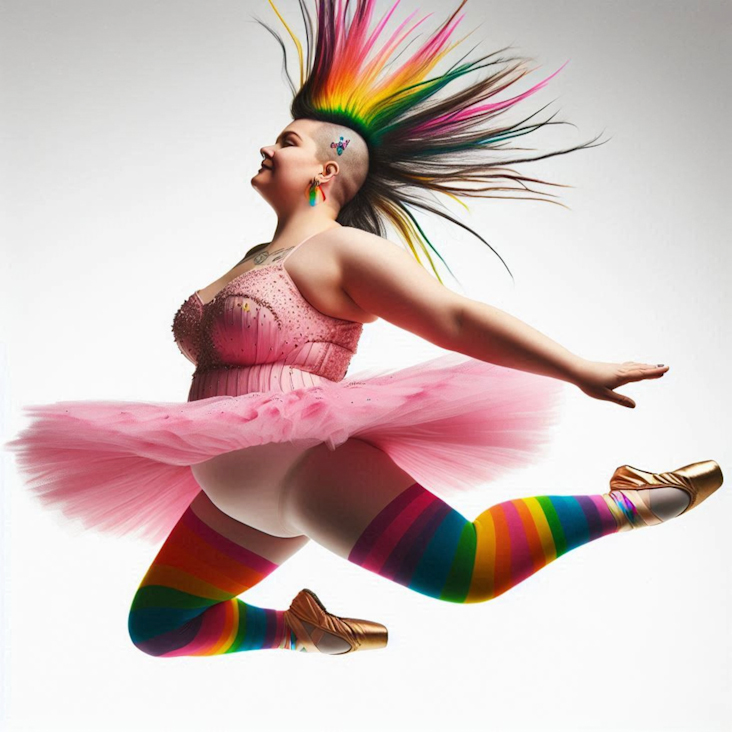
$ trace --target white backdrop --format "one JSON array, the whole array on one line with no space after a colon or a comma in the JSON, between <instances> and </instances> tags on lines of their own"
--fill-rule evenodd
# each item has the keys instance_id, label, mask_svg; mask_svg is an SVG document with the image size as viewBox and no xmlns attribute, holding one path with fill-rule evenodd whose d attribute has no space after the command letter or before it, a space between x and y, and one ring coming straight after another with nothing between
<instances>
[{"instance_id":1,"label":"white backdrop","mask_svg":"<svg viewBox=\"0 0 732 732\"><path fill-rule=\"evenodd\" d=\"M129 604L158 547L70 530L25 493L11 455L2 453L2 729L13 730L376 730L730 730L730 489L727 485L705 505L663 526L604 538L567 554L495 601L469 606L437 602L354 566L312 544L243 597L255 605L285 609L299 588L312 587L334 613L379 620L391 630L387 650L339 658L265 651L204 658L155 659L136 650L126 634ZM524 172L575 187L555 190L570 209L532 201L475 201L469 213L447 204L501 253L516 277L515 287L497 258L469 233L429 216L421 220L465 288L445 276L447 285L509 311L587 359L670 364L666 377L618 389L638 402L635 411L593 399L568 384L563 423L546 459L453 504L470 519L491 504L521 495L603 493L614 468L626 463L657 472L715 458L732 480L729 416L729 194L728 89L730 5L722 2L612 2L515 0L468 6L457 36L483 23L465 47L486 39L474 54L510 44L540 67L510 91L519 94L570 60L563 72L522 106L572 122L542 135L543 150L569 147L605 131L609 144L524 167ZM275 214L248 183L259 166L260 152L290 120L279 46L250 16L253 12L287 37L267 1L5 1L0 28L2 91L2 439L6 442L24 426L22 405L76 399L185 400L192 369L172 341L171 320L182 300L224 274L254 244L272 237ZM383 322L367 326L348 375L377 364L417 362L438 353L436 348ZM389 29L419 7L433 30L457 4L404 0ZM277 6L304 42L297 2L281 0Z\"/></svg>"}]
</instances>

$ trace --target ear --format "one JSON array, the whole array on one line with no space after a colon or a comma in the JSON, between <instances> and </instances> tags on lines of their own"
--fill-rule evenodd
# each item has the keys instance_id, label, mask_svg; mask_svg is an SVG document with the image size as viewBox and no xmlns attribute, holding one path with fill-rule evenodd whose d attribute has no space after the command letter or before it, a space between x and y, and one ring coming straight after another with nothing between
<instances>
[{"instance_id":1,"label":"ear","mask_svg":"<svg viewBox=\"0 0 732 732\"><path fill-rule=\"evenodd\" d=\"M330 161L325 164L325 169L323 175L323 182L327 182L337 175L339 172L339 167L338 162Z\"/></svg>"}]
</instances>

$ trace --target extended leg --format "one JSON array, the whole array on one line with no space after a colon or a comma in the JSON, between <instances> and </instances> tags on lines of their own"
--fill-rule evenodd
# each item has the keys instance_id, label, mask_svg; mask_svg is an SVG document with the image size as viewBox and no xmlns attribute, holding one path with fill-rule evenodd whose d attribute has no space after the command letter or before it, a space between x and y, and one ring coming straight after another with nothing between
<instances>
[{"instance_id":1,"label":"extended leg","mask_svg":"<svg viewBox=\"0 0 732 732\"><path fill-rule=\"evenodd\" d=\"M269 535L237 521L218 509L202 490L172 530L146 574L133 600L129 617L129 633L134 644L145 653L155 656L204 656L258 649L295 649L295 638L284 622L284 611L254 607L235 597L258 583L308 542L307 537L282 538Z\"/></svg>"},{"instance_id":2,"label":"extended leg","mask_svg":"<svg viewBox=\"0 0 732 732\"><path fill-rule=\"evenodd\" d=\"M565 553L588 542L619 531L627 524L623 513L604 495L544 495L501 502L483 512L472 522L416 482L393 463L387 454L365 442L351 439L332 452L316 447L294 472L285 507L287 521L314 540L352 562L428 596L459 603L484 601L498 596Z\"/></svg>"}]
</instances>

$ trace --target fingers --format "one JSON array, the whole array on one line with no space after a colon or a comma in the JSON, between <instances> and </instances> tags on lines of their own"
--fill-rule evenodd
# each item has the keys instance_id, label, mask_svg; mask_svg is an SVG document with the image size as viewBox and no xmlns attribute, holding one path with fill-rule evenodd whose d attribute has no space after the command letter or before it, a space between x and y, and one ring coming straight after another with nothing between
<instances>
[{"instance_id":1,"label":"fingers","mask_svg":"<svg viewBox=\"0 0 732 732\"><path fill-rule=\"evenodd\" d=\"M640 362L625 362L621 365L632 369L634 368L656 370L668 370L669 366L664 364L651 364Z\"/></svg>"},{"instance_id":2,"label":"fingers","mask_svg":"<svg viewBox=\"0 0 732 732\"><path fill-rule=\"evenodd\" d=\"M626 383L640 380L661 378L669 369L669 365L655 364L657 365L627 361L625 365L634 370L625 375ZM636 404L631 398L613 391L609 390L608 395L609 399L622 406L629 408L635 408Z\"/></svg>"},{"instance_id":3,"label":"fingers","mask_svg":"<svg viewBox=\"0 0 732 732\"><path fill-rule=\"evenodd\" d=\"M635 408L636 404L631 398L625 395L617 393L609 388L604 388L589 394L593 397L599 399L612 402L628 408Z\"/></svg>"},{"instance_id":4,"label":"fingers","mask_svg":"<svg viewBox=\"0 0 732 732\"><path fill-rule=\"evenodd\" d=\"M611 391L610 393L612 396L612 401L622 406L629 408L635 408L636 404L633 400L626 396Z\"/></svg>"},{"instance_id":5,"label":"fingers","mask_svg":"<svg viewBox=\"0 0 732 732\"><path fill-rule=\"evenodd\" d=\"M629 373L625 374L625 378L629 381L638 381L648 379L656 379L662 377L669 369L669 365L656 365L637 363L633 362L628 364L630 369Z\"/></svg>"}]
</instances>

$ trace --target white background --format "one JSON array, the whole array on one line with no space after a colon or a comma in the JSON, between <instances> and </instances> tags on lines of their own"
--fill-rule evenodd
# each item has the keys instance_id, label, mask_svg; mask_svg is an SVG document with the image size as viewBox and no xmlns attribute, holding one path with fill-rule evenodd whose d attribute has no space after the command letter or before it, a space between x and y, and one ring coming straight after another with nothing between
<instances>
[{"instance_id":1,"label":"white background","mask_svg":"<svg viewBox=\"0 0 732 732\"><path fill-rule=\"evenodd\" d=\"M564 556L493 602L475 605L440 603L349 564L312 543L244 597L254 605L284 609L301 587L313 587L333 613L379 620L391 630L388 649L339 658L264 651L203 658L155 659L136 650L126 634L129 604L158 547L71 530L25 494L11 455L3 452L2 581L2 728L9 730L376 730L730 730L730 486L699 508L662 526L603 538ZM637 360L671 365L666 377L618 389L638 402L634 410L590 398L569 385L562 425L546 459L453 504L470 519L496 502L524 495L603 493L614 468L625 463L658 472L706 459L718 460L730 481L729 298L729 4L721 2L511 1L468 5L457 38L483 23L459 53L485 38L473 56L511 44L538 68L510 90L520 94L570 60L570 64L512 118L543 107L577 126L555 126L540 138L543 151L577 145L604 131L609 144L523 167L522 172L575 187L553 190L570 209L537 201L472 201L470 214L446 198L447 208L485 236L507 261L517 283L480 240L431 216L420 218L464 287L445 275L445 284L516 315L585 358L607 361ZM254 13L289 38L267 2L19 0L2 3L0 54L2 81L2 413L4 442L25 426L21 406L73 399L185 400L192 370L171 339L171 319L182 301L229 270L253 244L270 239L277 220L249 183L259 166L260 152L290 120L279 46L251 17ZM349 375L374 365L412 363L437 354L431 345L382 322L367 326ZM419 30L434 30L454 6L404 0L387 28L394 29L412 10L437 11ZM297 2L282 0L276 5L304 44ZM290 74L300 78L290 42ZM538 147L529 135L515 144Z\"/></svg>"}]
</instances>

